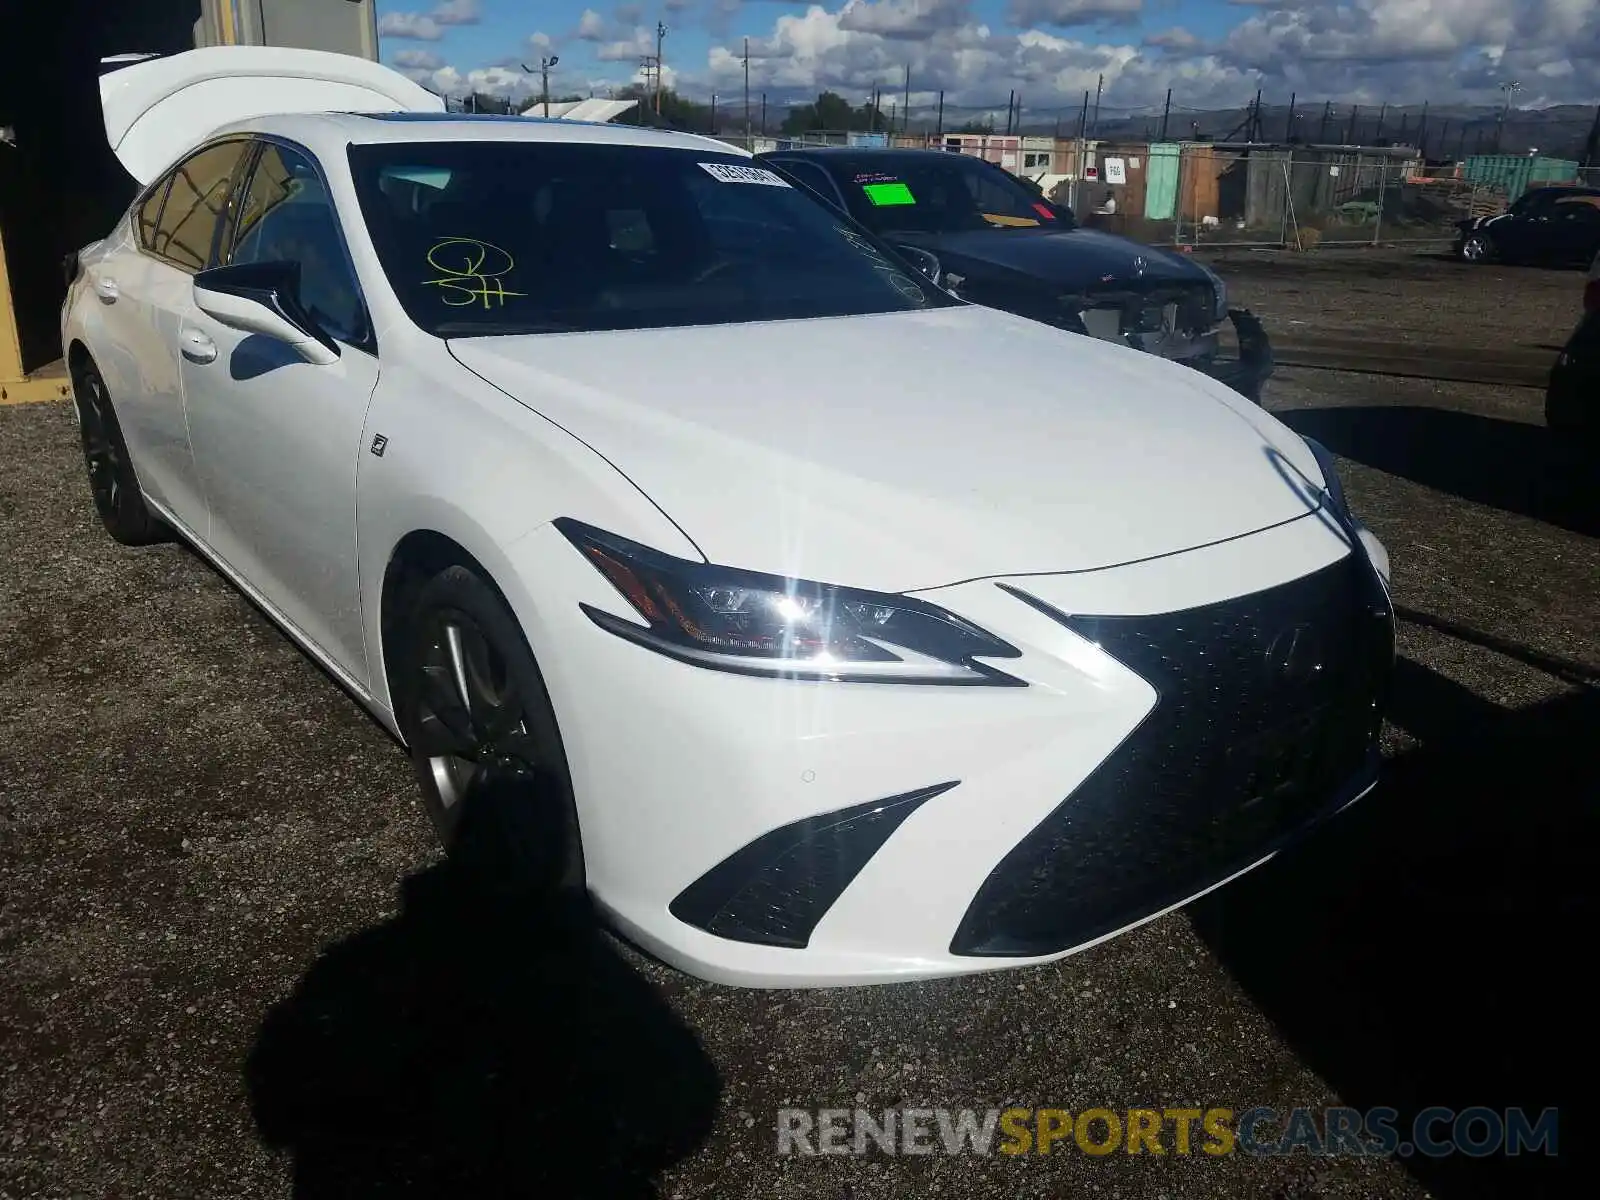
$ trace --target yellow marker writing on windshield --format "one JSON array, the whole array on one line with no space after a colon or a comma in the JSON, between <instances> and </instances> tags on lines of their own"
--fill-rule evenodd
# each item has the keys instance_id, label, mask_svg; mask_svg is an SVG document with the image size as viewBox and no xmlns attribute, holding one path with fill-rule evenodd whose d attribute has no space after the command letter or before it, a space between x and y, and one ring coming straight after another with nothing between
<instances>
[{"instance_id":1,"label":"yellow marker writing on windshield","mask_svg":"<svg viewBox=\"0 0 1600 1200\"><path fill-rule=\"evenodd\" d=\"M527 295L506 289L500 280L514 269L515 263L510 254L499 246L478 239L452 237L439 240L427 253L427 263L438 273L438 277L422 281L424 285L439 287L444 304L455 307L504 305L506 298Z\"/></svg>"}]
</instances>

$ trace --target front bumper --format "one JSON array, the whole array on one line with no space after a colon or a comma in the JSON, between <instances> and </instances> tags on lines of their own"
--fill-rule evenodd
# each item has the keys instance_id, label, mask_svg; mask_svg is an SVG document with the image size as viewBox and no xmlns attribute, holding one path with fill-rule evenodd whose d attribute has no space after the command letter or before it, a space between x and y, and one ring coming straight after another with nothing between
<instances>
[{"instance_id":1,"label":"front bumper","mask_svg":"<svg viewBox=\"0 0 1600 1200\"><path fill-rule=\"evenodd\" d=\"M596 903L625 934L671 964L712 981L753 986L825 986L936 977L1050 961L1155 916L1271 856L1284 842L1371 787L1376 725L1393 639L1382 588L1337 523L1318 513L1244 539L1133 566L1080 574L969 582L924 594L1024 650L1005 666L1031 686L1001 689L789 682L730 675L679 664L600 630L576 608L580 600L627 617L626 605L552 530L514 546L521 579L540 579L559 603L511 595L544 670L561 726L578 801L588 878ZM1328 641L1335 690L1313 688L1292 705L1248 673L1282 632L1304 625ZM1168 676L1140 654L1151 636L1194 668L1222 649L1230 675ZM1358 655L1349 656L1352 580L1369 579L1364 602L1383 607ZM1357 660L1382 666L1356 682L1339 663ZM1093 630L1060 613L1108 613ZM1323 747L1276 767L1288 745ZM1307 581L1339 577L1339 588Z\"/></svg>"},{"instance_id":2,"label":"front bumper","mask_svg":"<svg viewBox=\"0 0 1600 1200\"><path fill-rule=\"evenodd\" d=\"M1260 319L1247 309L1229 309L1228 317L1235 330L1238 352L1236 357L1218 357L1196 368L1257 404L1261 403L1264 385L1275 369L1275 359L1269 338Z\"/></svg>"}]
</instances>

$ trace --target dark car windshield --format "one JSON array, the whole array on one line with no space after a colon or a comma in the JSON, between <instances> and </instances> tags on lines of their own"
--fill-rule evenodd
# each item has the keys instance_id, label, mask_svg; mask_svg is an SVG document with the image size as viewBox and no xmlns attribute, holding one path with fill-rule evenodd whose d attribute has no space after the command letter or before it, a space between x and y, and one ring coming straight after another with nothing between
<instances>
[{"instance_id":1,"label":"dark car windshield","mask_svg":"<svg viewBox=\"0 0 1600 1200\"><path fill-rule=\"evenodd\" d=\"M878 233L948 233L979 229L1061 227L1065 225L1037 192L1031 190L998 167L970 156L951 152L871 156L819 155L811 161L824 165L835 178L853 217Z\"/></svg>"},{"instance_id":2,"label":"dark car windshield","mask_svg":"<svg viewBox=\"0 0 1600 1200\"><path fill-rule=\"evenodd\" d=\"M441 336L631 329L909 311L957 304L882 244L801 189L733 154L652 147L495 141L359 145L349 150L356 189L381 264L406 311L422 329Z\"/></svg>"}]
</instances>

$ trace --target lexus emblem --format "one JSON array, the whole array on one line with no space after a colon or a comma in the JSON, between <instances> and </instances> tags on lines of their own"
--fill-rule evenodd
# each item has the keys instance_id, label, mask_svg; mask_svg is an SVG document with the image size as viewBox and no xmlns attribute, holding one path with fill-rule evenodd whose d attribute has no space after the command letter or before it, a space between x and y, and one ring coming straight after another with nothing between
<instances>
[{"instance_id":1,"label":"lexus emblem","mask_svg":"<svg viewBox=\"0 0 1600 1200\"><path fill-rule=\"evenodd\" d=\"M1136 256L1133 260L1133 266L1134 272L1137 277L1142 277L1146 270L1148 264L1146 258L1142 256Z\"/></svg>"},{"instance_id":2,"label":"lexus emblem","mask_svg":"<svg viewBox=\"0 0 1600 1200\"><path fill-rule=\"evenodd\" d=\"M1324 670L1323 649L1320 639L1313 627L1307 624L1298 624L1280 631L1273 639L1265 652L1265 667L1270 678L1276 682L1304 684L1317 677Z\"/></svg>"}]
</instances>

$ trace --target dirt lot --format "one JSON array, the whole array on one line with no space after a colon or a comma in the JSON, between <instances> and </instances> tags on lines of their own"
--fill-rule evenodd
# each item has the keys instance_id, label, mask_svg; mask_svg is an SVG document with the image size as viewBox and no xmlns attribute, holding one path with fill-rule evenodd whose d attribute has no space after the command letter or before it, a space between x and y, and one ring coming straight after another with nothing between
<instances>
[{"instance_id":1,"label":"dirt lot","mask_svg":"<svg viewBox=\"0 0 1600 1200\"><path fill-rule=\"evenodd\" d=\"M1377 792L1300 850L1182 913L1055 966L983 979L866 990L768 994L706 986L644 960L574 915L481 895L434 855L402 754L349 700L195 555L173 545L134 553L114 547L95 524L66 406L0 408L0 1197L464 1197L653 1195L693 1197L1449 1197L1589 1192L1575 1155L1594 1142L1588 1069L1596 895L1593 884L1600 771L1600 472L1545 438L1536 391L1288 369L1271 384L1268 406L1342 455L1351 501L1391 548L1404 617L1386 779ZM1324 1106L1561 1106L1561 1158L1419 1159L1089 1156L777 1159L773 1126L778 1106ZM1409 261L1260 258L1233 271L1236 292L1279 330L1312 319L1348 336L1526 344L1560 340L1575 313L1577 277Z\"/></svg>"}]
</instances>

